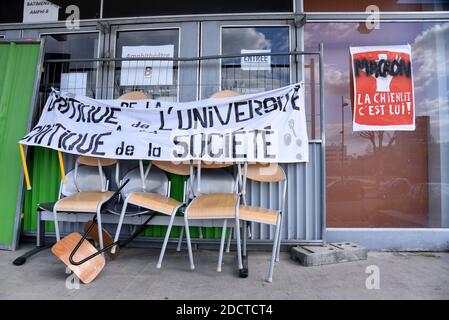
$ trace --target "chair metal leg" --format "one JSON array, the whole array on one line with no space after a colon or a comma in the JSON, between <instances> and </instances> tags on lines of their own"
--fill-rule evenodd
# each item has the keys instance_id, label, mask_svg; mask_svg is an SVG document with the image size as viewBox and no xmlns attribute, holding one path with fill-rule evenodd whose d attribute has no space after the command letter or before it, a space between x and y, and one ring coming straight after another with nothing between
<instances>
[{"instance_id":1,"label":"chair metal leg","mask_svg":"<svg viewBox=\"0 0 449 320\"><path fill-rule=\"evenodd\" d=\"M185 228L186 238L187 242L189 258L190 265L190 269L192 270L196 269L195 268L193 260L193 256L191 243L189 227L188 223L188 219L186 215L184 216Z\"/></svg>"},{"instance_id":2,"label":"chair metal leg","mask_svg":"<svg viewBox=\"0 0 449 320\"><path fill-rule=\"evenodd\" d=\"M217 268L217 272L221 272L222 268L223 253L224 249L225 239L227 223L227 219L224 219L222 231L220 246L218 263Z\"/></svg>"},{"instance_id":3,"label":"chair metal leg","mask_svg":"<svg viewBox=\"0 0 449 320\"><path fill-rule=\"evenodd\" d=\"M117 226L116 233L114 239L114 243L118 241L121 230L123 223L127 207L129 201L125 200L123 205L119 220L119 222ZM111 253L114 254L116 250L116 245L114 245L111 249Z\"/></svg>"},{"instance_id":4,"label":"chair metal leg","mask_svg":"<svg viewBox=\"0 0 449 320\"><path fill-rule=\"evenodd\" d=\"M230 251L231 241L232 239L233 229L231 226L229 229L228 241L227 242L226 253L229 253Z\"/></svg>"},{"instance_id":5,"label":"chair metal leg","mask_svg":"<svg viewBox=\"0 0 449 320\"><path fill-rule=\"evenodd\" d=\"M282 221L281 221L279 234L277 248L276 258L275 261L278 262L279 262L280 249L281 245L282 235L283 225Z\"/></svg>"},{"instance_id":6,"label":"chair metal leg","mask_svg":"<svg viewBox=\"0 0 449 320\"><path fill-rule=\"evenodd\" d=\"M181 227L181 228L179 237L177 246L176 250L177 252L181 251L181 247L183 238L184 230L184 226Z\"/></svg>"},{"instance_id":7,"label":"chair metal leg","mask_svg":"<svg viewBox=\"0 0 449 320\"><path fill-rule=\"evenodd\" d=\"M177 211L178 208L177 208L172 212L171 216L167 229L166 234L164 240L159 258L157 265L157 268L160 269L162 263L166 248L169 238L172 227Z\"/></svg>"},{"instance_id":8,"label":"chair metal leg","mask_svg":"<svg viewBox=\"0 0 449 320\"><path fill-rule=\"evenodd\" d=\"M99 245L101 251L104 247L103 238L103 231L101 218L100 205L97 210L97 219L98 231ZM104 257L104 252L102 254Z\"/></svg>"},{"instance_id":9,"label":"chair metal leg","mask_svg":"<svg viewBox=\"0 0 449 320\"><path fill-rule=\"evenodd\" d=\"M244 221L243 224L243 238L242 243L243 241L243 247L242 252L243 256L246 256L247 254L246 250L247 246L247 234L248 222Z\"/></svg>"},{"instance_id":10,"label":"chair metal leg","mask_svg":"<svg viewBox=\"0 0 449 320\"><path fill-rule=\"evenodd\" d=\"M54 220L55 228L56 240L59 241L60 241L60 234L58 220L57 216L56 203L53 210Z\"/></svg>"},{"instance_id":11,"label":"chair metal leg","mask_svg":"<svg viewBox=\"0 0 449 320\"><path fill-rule=\"evenodd\" d=\"M276 229L274 237L273 244L272 255L268 273L267 280L267 281L271 283L272 282L275 260L277 252L277 248L280 230L281 219L282 217L283 216L279 215L278 220L276 225Z\"/></svg>"},{"instance_id":12,"label":"chair metal leg","mask_svg":"<svg viewBox=\"0 0 449 320\"><path fill-rule=\"evenodd\" d=\"M235 225L234 230L236 234L237 246L238 265L238 268L241 269L243 268L242 259L241 247L240 230L239 220L237 215L236 214L235 221Z\"/></svg>"}]
</instances>

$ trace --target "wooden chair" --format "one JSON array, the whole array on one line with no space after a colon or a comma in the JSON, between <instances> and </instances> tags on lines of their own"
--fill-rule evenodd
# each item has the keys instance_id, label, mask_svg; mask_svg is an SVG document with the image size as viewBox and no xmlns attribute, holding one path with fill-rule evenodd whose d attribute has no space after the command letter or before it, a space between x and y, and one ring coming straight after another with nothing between
<instances>
[{"instance_id":1,"label":"wooden chair","mask_svg":"<svg viewBox=\"0 0 449 320\"><path fill-rule=\"evenodd\" d=\"M83 156L79 156L76 161L72 176L70 172L66 177L66 181L62 183L60 195L62 197L54 204L53 209L56 237L59 242L60 236L58 218L58 212L96 213L97 217L99 246L103 250L103 233L100 210L103 204L111 198L113 192L107 190L109 183L102 168L116 164L116 174L118 171L117 161L113 159L107 159ZM98 167L98 175L93 174L92 170L81 170L80 165L93 168Z\"/></svg>"},{"instance_id":2,"label":"wooden chair","mask_svg":"<svg viewBox=\"0 0 449 320\"><path fill-rule=\"evenodd\" d=\"M117 163L113 160L80 156L76 161L74 170L69 172L66 176L66 180L61 183L59 200L55 202L52 208L54 219L57 242L52 247L52 252L70 269L74 272L83 283L89 283L94 280L105 266L105 260L104 255L97 255L83 264L77 265L71 263L70 257L75 247L82 239L81 234L77 232L71 233L61 240L60 236L58 218L58 212L96 213L98 229L98 242L101 249L104 247L103 240L105 234L101 222L101 210L103 205L114 196L113 192L107 191L109 183L103 170L103 166L110 166ZM86 240L83 240L74 257L75 261L80 261L98 252L96 248Z\"/></svg>"},{"instance_id":3,"label":"wooden chair","mask_svg":"<svg viewBox=\"0 0 449 320\"><path fill-rule=\"evenodd\" d=\"M140 190L135 188L135 184L131 180L127 187L122 190L122 194L125 200L122 209L114 241L118 240L125 215L129 204L135 205L141 207L170 216L170 219L157 265L157 269L161 267L172 226L177 212L185 204L170 197L170 193L171 185L164 171L175 174L187 176L190 174L189 165L185 164L174 164L169 162L157 161L152 161L148 166L146 170L144 170L142 161L139 161L139 170L140 176L139 181L141 181ZM134 178L136 170L133 170L124 177L124 180ZM114 246L110 252L116 252Z\"/></svg>"},{"instance_id":4,"label":"wooden chair","mask_svg":"<svg viewBox=\"0 0 449 320\"><path fill-rule=\"evenodd\" d=\"M94 280L105 266L105 260L102 255L98 255L79 266L73 265L70 261L70 254L77 244L82 238L81 233L75 232L66 236L62 241L58 241L51 249L54 254L71 270L75 273L78 278L84 283L89 283ZM96 253L97 252L96 248L87 241L83 241L78 251L74 256L75 260L79 261Z\"/></svg>"},{"instance_id":5,"label":"wooden chair","mask_svg":"<svg viewBox=\"0 0 449 320\"><path fill-rule=\"evenodd\" d=\"M272 255L267 278L267 282L272 282L273 272L275 260L279 261L280 237L282 222L282 213L284 209L286 194L287 180L286 175L282 167L277 164L246 164L244 169L243 190L243 205L240 206L239 213L239 220L266 224L275 226L275 230L273 244ZM248 205L246 203L245 195L246 181L247 179L262 183L278 183L281 190L281 197L279 207L277 210Z\"/></svg>"},{"instance_id":6,"label":"wooden chair","mask_svg":"<svg viewBox=\"0 0 449 320\"><path fill-rule=\"evenodd\" d=\"M186 238L189 252L189 258L191 270L195 268L193 260L189 230L189 220L194 219L223 219L223 226L221 238L217 271L221 273L224 243L228 219L234 219L238 224L238 210L240 202L238 175L235 177L229 172L223 169L235 165L232 163L215 163L209 164L198 161L193 161L191 168L192 168L191 175L188 182L190 186L192 200L185 210L184 218ZM242 264L240 250L240 240L239 233L237 233L237 245L239 262L239 269L243 268ZM240 166L237 164L238 171L240 175Z\"/></svg>"},{"instance_id":7,"label":"wooden chair","mask_svg":"<svg viewBox=\"0 0 449 320\"><path fill-rule=\"evenodd\" d=\"M53 206L53 210L57 242L52 248L52 252L74 272L83 283L88 283L95 279L104 267L105 263L104 254L100 254L97 249L82 237L80 233L76 232L70 234L61 240L60 236L58 220L58 212L95 213L96 221L92 222L88 225L88 230L94 230L96 222L99 230L94 237L98 237L99 248L103 251L104 245L104 236L106 233L110 241L105 245L109 245L112 241L112 237L102 228L101 217L101 207L114 197L119 191L119 189L116 193L109 191L109 183L102 168L107 166L116 165L116 171L115 173L117 185L119 174L119 162L113 159L106 159L93 157L81 156L76 161L74 170L66 176L66 181L61 184L60 199ZM134 99L138 98L134 93L125 95L124 99ZM98 167L98 174L95 174L92 169Z\"/></svg>"},{"instance_id":8,"label":"wooden chair","mask_svg":"<svg viewBox=\"0 0 449 320\"><path fill-rule=\"evenodd\" d=\"M145 171L143 163L140 159L139 164L140 186L135 184L135 175L136 171L132 171L126 176L124 180L130 178L130 182L122 191L122 195L125 200L121 211L119 221L115 235L114 242L118 240L128 204L131 204L164 214L170 215L171 217L163 244L157 268L161 267L163 258L173 222L177 212L184 203L170 198L170 183L167 177L162 171L188 176L190 172L188 164L182 164L177 165L171 162L153 161L149 164ZM124 100L140 100L149 98L141 92L129 92L118 98ZM111 248L112 253L116 252L117 246ZM150 170L153 163L156 169Z\"/></svg>"}]
</instances>

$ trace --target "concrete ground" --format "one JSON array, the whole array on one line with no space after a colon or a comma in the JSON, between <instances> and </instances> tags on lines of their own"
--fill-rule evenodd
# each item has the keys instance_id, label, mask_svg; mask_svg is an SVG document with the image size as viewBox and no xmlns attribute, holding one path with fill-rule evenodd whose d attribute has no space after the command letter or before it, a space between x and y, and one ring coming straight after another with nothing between
<instances>
[{"instance_id":1,"label":"concrete ground","mask_svg":"<svg viewBox=\"0 0 449 320\"><path fill-rule=\"evenodd\" d=\"M249 263L251 275L245 279L237 278L235 270L235 253L225 254L223 270L220 274L216 272L217 252L208 250L195 251L194 256L197 268L194 272L189 270L186 250L179 252L168 250L162 269L156 269L158 250L153 249L131 248L123 249L119 258L115 261L108 261L105 268L97 279L89 285L80 284L79 289L67 289L65 267L48 249L31 258L22 266L12 266L12 261L32 246L27 245L17 252L0 251L0 299L223 299L227 300L234 299L449 299L449 253L391 253L369 252L368 260L315 267L304 267L291 260L287 252L281 253L281 260L275 269L274 282L270 284L264 281L269 262L269 252L251 252ZM367 266L377 266L380 273L380 289L367 289L366 281L370 274L366 273Z\"/></svg>"}]
</instances>

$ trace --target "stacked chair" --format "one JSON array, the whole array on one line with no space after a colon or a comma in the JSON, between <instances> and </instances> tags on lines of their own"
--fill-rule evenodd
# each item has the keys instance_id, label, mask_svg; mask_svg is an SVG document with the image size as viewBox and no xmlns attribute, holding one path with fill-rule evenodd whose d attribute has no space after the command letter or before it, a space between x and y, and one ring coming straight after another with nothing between
<instances>
[{"instance_id":1,"label":"stacked chair","mask_svg":"<svg viewBox=\"0 0 449 320\"><path fill-rule=\"evenodd\" d=\"M103 236L101 218L100 212L103 204L111 198L113 192L108 190L109 186L109 182L106 177L103 167L116 165L116 175L118 175L119 166L117 161L113 159L107 159L79 156L76 161L74 170L68 173L66 177L66 181L61 184L60 199L54 204L53 209L55 230L57 241L61 240L59 229L58 216L58 212L70 212L93 213L97 213L97 219L99 238L99 246L103 250Z\"/></svg>"},{"instance_id":2,"label":"stacked chair","mask_svg":"<svg viewBox=\"0 0 449 320\"><path fill-rule=\"evenodd\" d=\"M277 164L245 164L245 167L243 171L243 203L239 209L239 220L264 224L275 226L272 255L267 278L267 282L272 282L275 261L279 261L279 255L281 239L282 219L282 214L285 204L287 185L286 175L282 167ZM280 190L279 206L277 210L255 206L248 205L246 202L246 183L247 179L260 183L278 184L277 186Z\"/></svg>"},{"instance_id":3,"label":"stacked chair","mask_svg":"<svg viewBox=\"0 0 449 320\"><path fill-rule=\"evenodd\" d=\"M148 165L145 171L143 161L140 160L138 169L131 170L124 178L125 182L129 178L129 183L121 192L124 202L121 212L114 240L115 243L119 238L123 222L126 215L129 204L137 206L156 212L170 216L170 220L164 240L157 266L160 269L172 227L177 212L184 206L184 202L178 201L170 197L171 185L165 173L171 173L184 176L188 176L190 173L189 165L182 163L176 164L166 161L153 161ZM131 92L121 96L119 99L141 100L149 98L145 94L138 92ZM113 246L110 253L115 253L117 246ZM142 210L139 214L146 214Z\"/></svg>"},{"instance_id":4,"label":"stacked chair","mask_svg":"<svg viewBox=\"0 0 449 320\"><path fill-rule=\"evenodd\" d=\"M122 226L129 204L145 208L149 210L170 216L170 219L157 265L157 268L160 268L162 263L171 230L176 214L185 204L170 197L171 184L165 172L187 176L190 172L189 165L185 164L174 164L170 162L156 161L152 161L144 171L143 162L139 160L139 171L140 177L136 178L136 169L130 171L123 179L130 179L130 183L122 191L122 196L125 198L116 232L114 242L118 240ZM115 246L111 250L114 254Z\"/></svg>"},{"instance_id":5,"label":"stacked chair","mask_svg":"<svg viewBox=\"0 0 449 320\"><path fill-rule=\"evenodd\" d=\"M221 238L219 258L217 268L217 272L221 270L225 237L228 219L234 219L237 226L238 224L238 212L240 201L240 193L238 179L241 171L239 165L237 165L238 173L235 178L229 171L223 169L235 165L231 163L218 163L208 164L201 161L194 161L192 167L189 183L191 191L190 198L192 199L186 209L184 214L186 238L189 252L190 268L195 269L194 265L189 232L189 220L196 219L205 219L209 220L218 219L223 219L223 226ZM241 258L240 233L237 233L237 245L239 269L243 268Z\"/></svg>"}]
</instances>

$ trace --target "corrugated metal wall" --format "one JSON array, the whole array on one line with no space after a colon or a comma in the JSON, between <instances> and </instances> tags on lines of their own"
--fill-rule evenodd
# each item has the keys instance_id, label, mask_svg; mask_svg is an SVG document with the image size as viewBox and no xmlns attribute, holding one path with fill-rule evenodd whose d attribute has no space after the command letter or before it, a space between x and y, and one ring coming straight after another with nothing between
<instances>
[{"instance_id":1,"label":"corrugated metal wall","mask_svg":"<svg viewBox=\"0 0 449 320\"><path fill-rule=\"evenodd\" d=\"M310 241L321 240L322 228L321 203L321 175L320 171L321 147L321 143L310 142L309 145L309 162L283 165L287 175L287 191L285 211L283 217L282 240L295 242L293 241L303 240ZM247 200L248 204L271 208L275 209L279 207L280 195L281 190L280 186L272 185L265 183L249 182L247 188ZM252 230L251 239L256 240L265 240L272 239L274 232L274 227L253 223Z\"/></svg>"},{"instance_id":2,"label":"corrugated metal wall","mask_svg":"<svg viewBox=\"0 0 449 320\"><path fill-rule=\"evenodd\" d=\"M322 228L321 205L321 180L320 167L321 143L310 142L309 147L309 162L283 165L288 179L285 211L283 215L283 221L282 238L284 242L312 241L321 240ZM33 189L26 195L24 229L25 233L34 232L36 227L35 218L36 220L35 210L37 203L54 200L57 195L57 186L56 182L59 178L56 151L37 148L34 157L32 169ZM274 184L248 182L247 189L247 200L248 204L277 209L279 205L281 188ZM251 240L265 241L272 239L274 228L269 226L257 224L252 224ZM172 192L171 196L178 199L182 199L183 177L169 175L172 182ZM144 234L148 237L161 237L165 236L166 226L149 226ZM61 233L68 233L82 230L81 224L60 222ZM219 239L221 232L221 228L203 228L203 235L205 239ZM69 155L66 159L66 167L70 170L74 165L73 157ZM198 228L192 228L192 238L199 238ZM176 238L179 234L179 227L174 227L171 236ZM53 226L51 222L46 224L48 232L53 232ZM131 227L124 226L123 235L129 234ZM126 168L122 165L122 173L126 173ZM110 226L111 233L115 230L115 226Z\"/></svg>"}]
</instances>

